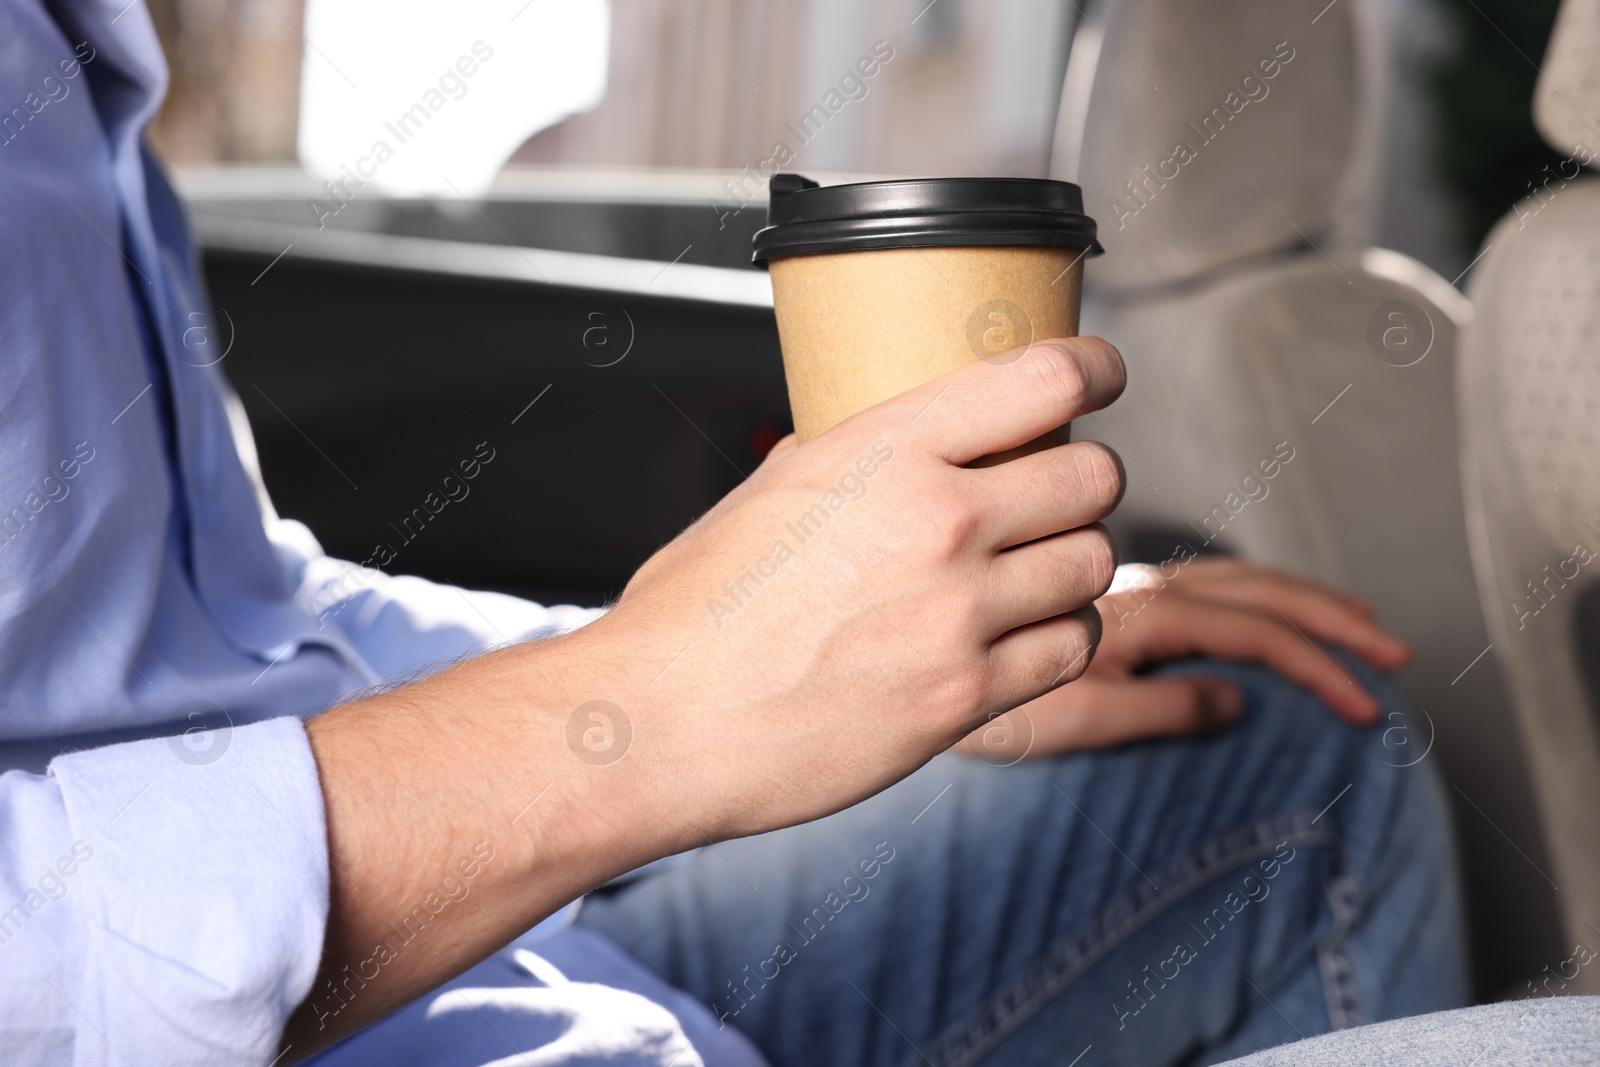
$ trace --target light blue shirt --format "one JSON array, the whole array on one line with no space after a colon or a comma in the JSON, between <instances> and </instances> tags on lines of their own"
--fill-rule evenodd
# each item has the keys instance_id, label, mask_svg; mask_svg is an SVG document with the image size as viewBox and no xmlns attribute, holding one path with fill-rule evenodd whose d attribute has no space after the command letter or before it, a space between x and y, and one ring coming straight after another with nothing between
<instances>
[{"instance_id":1,"label":"light blue shirt","mask_svg":"<svg viewBox=\"0 0 1600 1067\"><path fill-rule=\"evenodd\" d=\"M286 1017L313 991L329 904L321 789L301 721L357 690L494 646L581 625L596 614L365 571L326 557L304 526L275 516L260 481L243 412L214 362L206 302L178 202L140 140L166 89L167 71L145 6L123 0L0 0L0 632L0 840L0 1059L9 1064L270 1064ZM595 987L635 991L637 1003L671 1001L670 1025L694 1035L716 1030L708 1011L662 986L622 952L556 920L545 933L566 941L564 975L523 946L513 960L542 994L527 1010L563 1019L608 1003L610 1036L628 1023L627 999L594 1000ZM753 1050L722 1035L678 1058L677 1063L758 1063ZM617 1062L658 1063L646 1050Z\"/></svg>"}]
</instances>

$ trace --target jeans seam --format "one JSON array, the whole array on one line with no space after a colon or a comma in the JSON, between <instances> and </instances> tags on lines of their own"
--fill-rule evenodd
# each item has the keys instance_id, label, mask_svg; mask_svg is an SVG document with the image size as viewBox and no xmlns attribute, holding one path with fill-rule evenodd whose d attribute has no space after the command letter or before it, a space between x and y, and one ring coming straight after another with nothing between
<instances>
[{"instance_id":1,"label":"jeans seam","mask_svg":"<svg viewBox=\"0 0 1600 1067\"><path fill-rule=\"evenodd\" d=\"M1350 935L1363 910L1361 887L1347 856L1341 849L1338 868L1324 886L1333 917L1333 925L1318 947L1317 957L1332 1028L1338 1030L1360 1025L1369 1021L1362 996L1350 945Z\"/></svg>"},{"instance_id":2,"label":"jeans seam","mask_svg":"<svg viewBox=\"0 0 1600 1067\"><path fill-rule=\"evenodd\" d=\"M1052 946L1042 960L979 1008L969 1019L942 1038L925 1053L906 1061L908 1065L925 1063L939 1067L970 1067L1121 941L1198 888L1259 854L1268 854L1282 842L1309 845L1338 843L1333 831L1313 827L1314 813L1297 812L1258 821L1202 843L1155 873L1170 887L1156 890L1148 883L1137 884L1106 907L1086 926Z\"/></svg>"}]
</instances>

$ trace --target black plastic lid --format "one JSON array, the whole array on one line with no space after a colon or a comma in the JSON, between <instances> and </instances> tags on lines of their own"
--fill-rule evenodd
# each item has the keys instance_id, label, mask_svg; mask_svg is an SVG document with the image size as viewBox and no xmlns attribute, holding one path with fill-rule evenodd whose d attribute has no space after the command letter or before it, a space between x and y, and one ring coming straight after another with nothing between
<instances>
[{"instance_id":1,"label":"black plastic lid","mask_svg":"<svg viewBox=\"0 0 1600 1067\"><path fill-rule=\"evenodd\" d=\"M1101 253L1094 220L1084 214L1080 187L1063 181L1016 178L952 178L896 180L823 187L799 174L776 174L771 178L767 226L754 234L753 262L760 265L779 257L901 247L1030 246L1086 248L1091 255Z\"/></svg>"}]
</instances>

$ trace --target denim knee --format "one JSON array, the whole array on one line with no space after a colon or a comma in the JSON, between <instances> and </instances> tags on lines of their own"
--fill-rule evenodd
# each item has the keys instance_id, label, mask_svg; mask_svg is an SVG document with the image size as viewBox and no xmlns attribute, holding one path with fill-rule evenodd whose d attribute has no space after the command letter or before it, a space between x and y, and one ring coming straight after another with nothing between
<instances>
[{"instance_id":1,"label":"denim knee","mask_svg":"<svg viewBox=\"0 0 1600 1067\"><path fill-rule=\"evenodd\" d=\"M1303 797L1297 803L1313 805L1318 823L1335 827L1356 866L1371 866L1381 853L1440 866L1453 878L1455 859L1448 804L1433 747L1434 725L1427 713L1408 702L1392 679L1343 654L1329 650L1348 675L1378 699L1381 717L1369 726L1340 720L1315 694L1262 665L1196 659L1165 665L1153 673L1165 676L1220 676L1241 688L1247 711L1223 760L1237 761L1241 771L1273 755L1293 763L1302 776L1292 789Z\"/></svg>"},{"instance_id":2,"label":"denim knee","mask_svg":"<svg viewBox=\"0 0 1600 1067\"><path fill-rule=\"evenodd\" d=\"M1464 934L1464 913L1450 807L1433 743L1435 726L1426 712L1410 703L1392 680L1347 657L1339 656L1341 668L1376 697L1381 708L1378 722L1365 727L1340 720L1310 692L1263 666L1191 661L1163 668L1161 674L1219 676L1241 686L1247 701L1234 759L1286 794L1276 802L1311 811L1313 824L1338 835L1338 855L1325 890L1343 928L1359 963L1362 1004L1340 1019L1339 1005L1331 1004L1337 1026L1388 1018L1410 1011L1450 1008L1465 1003L1470 986ZM1301 780L1288 784L1260 769L1261 753L1279 752L1301 772Z\"/></svg>"}]
</instances>

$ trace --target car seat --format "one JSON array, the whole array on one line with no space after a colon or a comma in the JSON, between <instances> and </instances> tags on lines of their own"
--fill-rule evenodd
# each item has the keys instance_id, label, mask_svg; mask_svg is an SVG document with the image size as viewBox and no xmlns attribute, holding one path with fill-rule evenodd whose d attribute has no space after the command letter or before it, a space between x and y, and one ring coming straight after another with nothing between
<instances>
[{"instance_id":1,"label":"car seat","mask_svg":"<svg viewBox=\"0 0 1600 1067\"><path fill-rule=\"evenodd\" d=\"M1129 389L1111 409L1080 420L1074 432L1106 441L1125 458L1129 491L1111 525L1127 557L1160 563L1219 548L1353 591L1373 604L1381 621L1414 644L1417 659L1399 678L1417 711L1385 725L1392 763L1400 770L1434 759L1448 778L1466 868L1481 993L1498 992L1552 957L1558 929L1531 790L1496 657L1478 608L1457 468L1457 417L1452 365L1459 332L1473 316L1469 302L1445 280L1402 254L1365 246L1372 233L1386 84L1380 23L1363 0L1216 0L1115 0L1085 13L1069 56L1051 175L1080 183L1107 253L1088 269L1082 328L1116 342L1129 365Z\"/></svg>"},{"instance_id":2,"label":"car seat","mask_svg":"<svg viewBox=\"0 0 1600 1067\"><path fill-rule=\"evenodd\" d=\"M1530 177L1538 190L1501 221L1487 238L1469 288L1478 314L1461 338L1458 376L1461 465L1469 534L1482 605L1496 654L1505 666L1549 853L1546 872L1555 885L1568 949L1549 961L1563 992L1600 990L1600 966L1581 966L1572 977L1561 964L1576 943L1600 947L1600 744L1594 715L1600 706L1600 524L1600 180L1581 172L1600 160L1600 0L1566 0L1560 11L1536 90L1534 119L1547 141L1566 157L1562 164Z\"/></svg>"}]
</instances>

